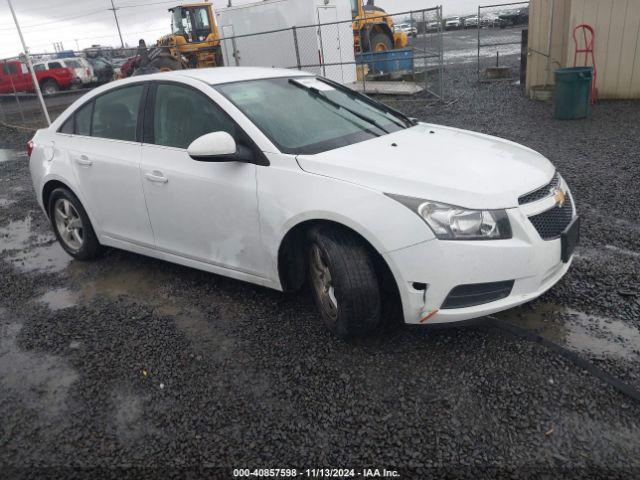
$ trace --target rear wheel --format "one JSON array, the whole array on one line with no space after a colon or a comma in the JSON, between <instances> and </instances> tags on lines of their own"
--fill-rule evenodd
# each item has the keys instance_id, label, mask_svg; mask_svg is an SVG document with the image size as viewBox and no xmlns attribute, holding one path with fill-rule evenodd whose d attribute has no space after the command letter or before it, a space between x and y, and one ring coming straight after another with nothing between
<instances>
[{"instance_id":1,"label":"rear wheel","mask_svg":"<svg viewBox=\"0 0 640 480\"><path fill-rule=\"evenodd\" d=\"M65 251L74 258L81 260L87 260L97 257L101 252L102 248L93 229L87 214L77 197L72 192L65 188L56 188L49 197L49 216L57 239Z\"/></svg>"},{"instance_id":2,"label":"rear wheel","mask_svg":"<svg viewBox=\"0 0 640 480\"><path fill-rule=\"evenodd\" d=\"M181 70L182 66L181 62L177 59L173 57L165 56L161 56L156 58L151 61L150 66L162 72L177 70Z\"/></svg>"},{"instance_id":3,"label":"rear wheel","mask_svg":"<svg viewBox=\"0 0 640 480\"><path fill-rule=\"evenodd\" d=\"M332 226L313 230L309 235L308 256L308 275L314 299L324 323L333 334L342 339L346 339L367 333L380 325L381 319L381 293L372 258L361 240L357 236L347 231Z\"/></svg>"},{"instance_id":4,"label":"rear wheel","mask_svg":"<svg viewBox=\"0 0 640 480\"><path fill-rule=\"evenodd\" d=\"M60 88L58 84L55 80L51 79L47 79L42 83L41 88L43 94L48 95L54 94L60 91Z\"/></svg>"}]
</instances>

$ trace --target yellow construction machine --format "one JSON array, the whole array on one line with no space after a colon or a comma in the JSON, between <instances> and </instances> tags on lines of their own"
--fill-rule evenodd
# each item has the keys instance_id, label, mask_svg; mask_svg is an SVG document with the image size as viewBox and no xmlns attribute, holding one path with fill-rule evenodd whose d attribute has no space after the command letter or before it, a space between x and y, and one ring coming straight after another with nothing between
<instances>
[{"instance_id":1,"label":"yellow construction machine","mask_svg":"<svg viewBox=\"0 0 640 480\"><path fill-rule=\"evenodd\" d=\"M148 67L162 71L178 70L188 68L201 68L219 66L223 64L219 33L212 4L208 2L179 5L169 9L172 18L171 27L172 33L161 37L150 51L142 55L147 58L141 59L140 66Z\"/></svg>"},{"instance_id":2,"label":"yellow construction machine","mask_svg":"<svg viewBox=\"0 0 640 480\"><path fill-rule=\"evenodd\" d=\"M362 52L380 52L395 49L405 48L408 44L408 37L405 32L395 31L395 26L392 17L384 10L374 5L374 0L368 0L365 6L361 0L351 0L351 5L353 22L354 40L354 46L357 53Z\"/></svg>"}]
</instances>

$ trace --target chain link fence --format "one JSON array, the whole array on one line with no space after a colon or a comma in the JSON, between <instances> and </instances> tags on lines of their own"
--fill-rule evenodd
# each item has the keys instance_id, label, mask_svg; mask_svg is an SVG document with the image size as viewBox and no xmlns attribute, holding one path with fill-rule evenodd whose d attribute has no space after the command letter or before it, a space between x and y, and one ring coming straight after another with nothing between
<instances>
[{"instance_id":1,"label":"chain link fence","mask_svg":"<svg viewBox=\"0 0 640 480\"><path fill-rule=\"evenodd\" d=\"M321 75L367 93L387 93L408 94L424 92L439 99L443 98L443 67L442 12L441 6L428 9L387 15L393 28L370 28L351 20L330 22L241 35L233 34L233 26L221 26L223 58L226 65L275 67L298 69Z\"/></svg>"},{"instance_id":2,"label":"chain link fence","mask_svg":"<svg viewBox=\"0 0 640 480\"><path fill-rule=\"evenodd\" d=\"M223 66L254 66L284 68L303 70L323 76L368 94L415 95L431 96L435 101L444 99L443 75L444 62L442 6L425 9L385 15L372 22L360 22L351 20L327 21L318 15L319 23L262 32L235 34L233 26L220 25L220 46ZM66 51L53 53L31 54L32 62L52 120L86 91L98 85L145 71L138 68L142 57L139 48L92 47L81 51ZM21 57L0 60L0 122L12 125L32 128L46 126L46 121L34 89L30 73L27 69L25 58ZM150 47L146 52L159 51L167 54L171 47Z\"/></svg>"},{"instance_id":3,"label":"chain link fence","mask_svg":"<svg viewBox=\"0 0 640 480\"><path fill-rule=\"evenodd\" d=\"M478 82L520 78L523 29L527 29L529 20L529 1L479 6L477 18L473 20L477 29L477 68ZM491 30L491 35L486 34Z\"/></svg>"}]
</instances>

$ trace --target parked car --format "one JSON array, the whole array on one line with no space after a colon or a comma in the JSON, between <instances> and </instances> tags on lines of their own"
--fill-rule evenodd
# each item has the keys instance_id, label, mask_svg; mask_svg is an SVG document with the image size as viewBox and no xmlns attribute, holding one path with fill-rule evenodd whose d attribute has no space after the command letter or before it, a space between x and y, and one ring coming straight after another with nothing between
<instances>
[{"instance_id":1,"label":"parked car","mask_svg":"<svg viewBox=\"0 0 640 480\"><path fill-rule=\"evenodd\" d=\"M398 24L397 29L402 32L403 32L409 36L414 36L414 38L417 34L417 29L413 24L409 23L403 23L399 25Z\"/></svg>"},{"instance_id":2,"label":"parked car","mask_svg":"<svg viewBox=\"0 0 640 480\"><path fill-rule=\"evenodd\" d=\"M429 23L428 21L426 27L427 31L435 31L439 30L441 26L441 22L437 21L430 21Z\"/></svg>"},{"instance_id":3,"label":"parked car","mask_svg":"<svg viewBox=\"0 0 640 480\"><path fill-rule=\"evenodd\" d=\"M114 69L112 65L105 59L101 57L87 57L87 61L91 64L96 79L96 83L103 84L111 81L114 77Z\"/></svg>"},{"instance_id":4,"label":"parked car","mask_svg":"<svg viewBox=\"0 0 640 480\"><path fill-rule=\"evenodd\" d=\"M504 28L514 26L527 25L529 21L529 10L527 6L522 8L508 11L499 15L498 18L500 28Z\"/></svg>"},{"instance_id":5,"label":"parked car","mask_svg":"<svg viewBox=\"0 0 640 480\"><path fill-rule=\"evenodd\" d=\"M88 85L96 82L97 78L94 72L91 64L86 58L82 57L75 57L71 58L67 58L61 59L64 65L69 68L73 68L75 73L80 79L83 85Z\"/></svg>"},{"instance_id":6,"label":"parked car","mask_svg":"<svg viewBox=\"0 0 640 480\"><path fill-rule=\"evenodd\" d=\"M467 17L464 21L464 25L465 29L474 28L478 28L479 22L478 16L473 16L471 17Z\"/></svg>"},{"instance_id":7,"label":"parked car","mask_svg":"<svg viewBox=\"0 0 640 480\"><path fill-rule=\"evenodd\" d=\"M79 81L71 69L64 67L60 62L51 62L50 69L41 64L37 69L34 65L35 74L43 94L52 94L64 89L70 88L78 83ZM26 65L20 61L16 60L11 60L2 62L2 69L0 73L0 93L27 92L33 92L35 89L30 73Z\"/></svg>"},{"instance_id":8,"label":"parked car","mask_svg":"<svg viewBox=\"0 0 640 480\"><path fill-rule=\"evenodd\" d=\"M533 300L555 284L569 269L579 233L579 219L567 184L547 158L522 145L487 135L417 121L337 83L302 72L265 68L222 67L135 76L94 89L70 106L47 128L39 130L29 144L30 170L38 202L50 220L58 241L71 256L84 261L95 257L108 245L280 290L297 290L308 280L322 320L333 333L344 339L374 329L400 312L408 324L456 322L493 313Z\"/></svg>"},{"instance_id":9,"label":"parked car","mask_svg":"<svg viewBox=\"0 0 640 480\"><path fill-rule=\"evenodd\" d=\"M448 18L445 22L445 29L449 30L452 29L460 29L462 24L460 17L450 17L452 18Z\"/></svg>"}]
</instances>

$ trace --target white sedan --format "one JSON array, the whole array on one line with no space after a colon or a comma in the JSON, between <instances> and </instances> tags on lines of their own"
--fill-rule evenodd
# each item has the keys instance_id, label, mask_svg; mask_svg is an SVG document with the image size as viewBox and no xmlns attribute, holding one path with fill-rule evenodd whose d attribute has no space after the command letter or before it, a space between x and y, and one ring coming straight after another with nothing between
<instances>
[{"instance_id":1,"label":"white sedan","mask_svg":"<svg viewBox=\"0 0 640 480\"><path fill-rule=\"evenodd\" d=\"M96 257L105 246L123 249L280 290L298 290L308 280L323 321L339 337L346 338L375 329L394 318L394 312L408 324L429 324L459 321L487 315L532 300L554 285L568 270L578 238L579 222L568 186L547 159L526 147L487 135L415 121L386 106L328 80L298 71L252 68L218 68L170 72L130 78L97 88L76 101L48 128L39 130L29 144L31 174L37 197L65 251L80 261Z\"/></svg>"}]
</instances>

